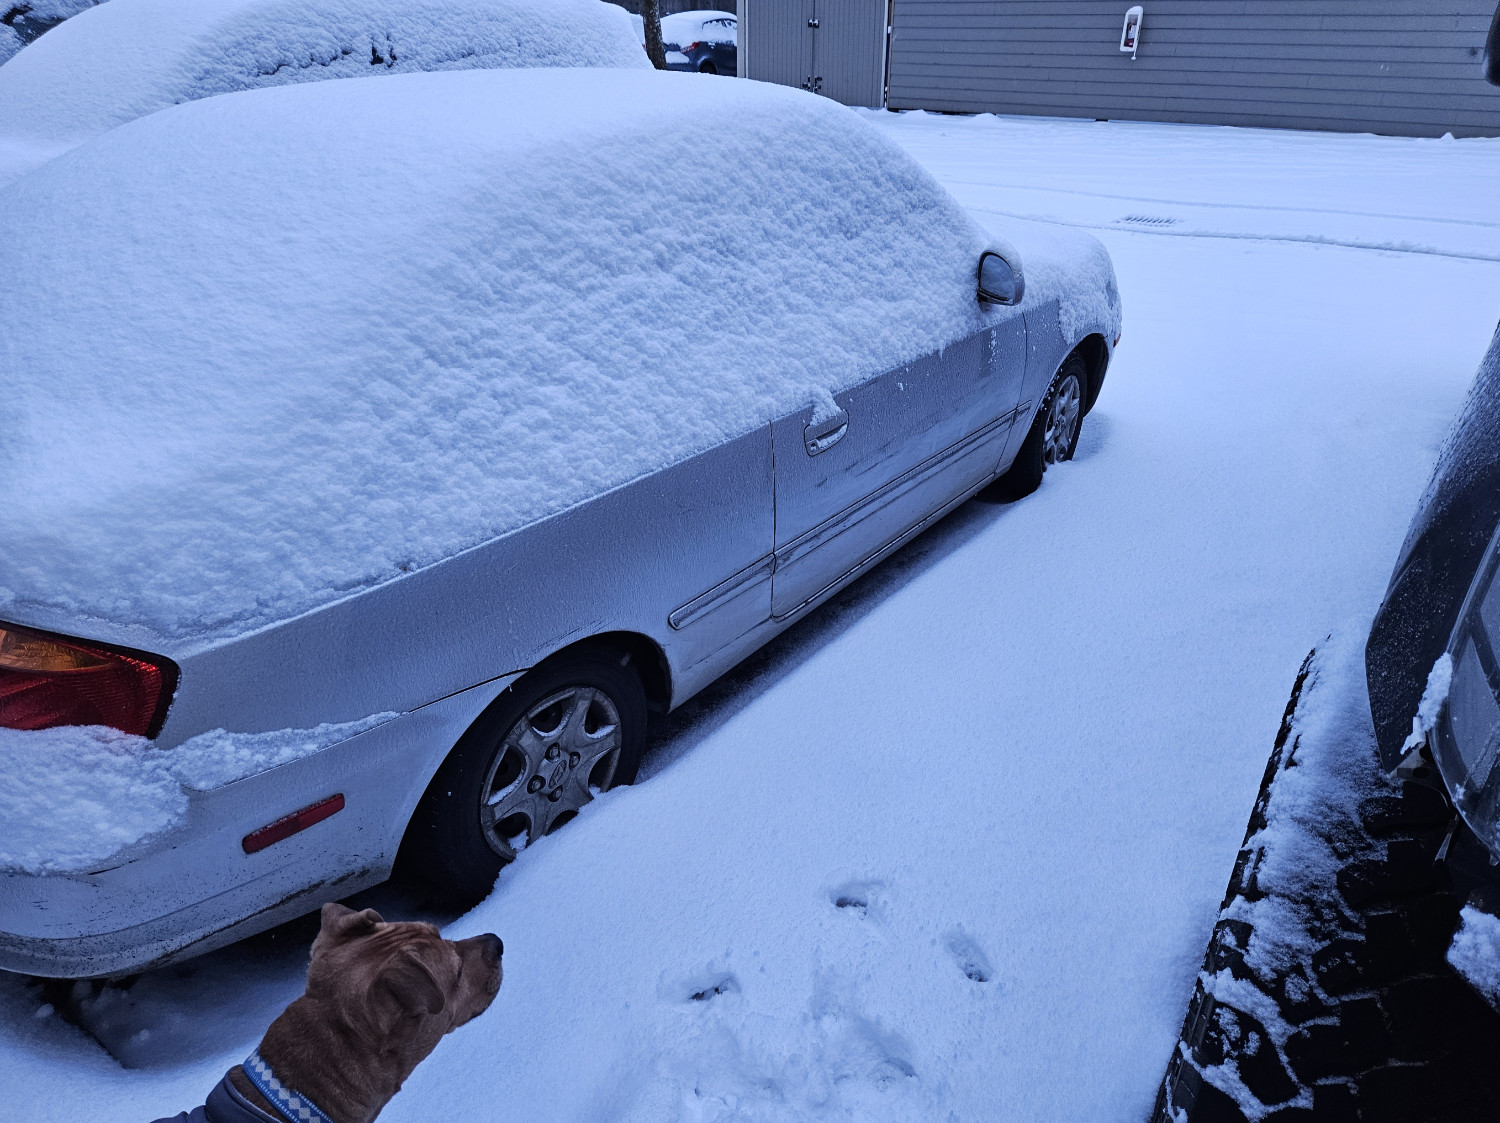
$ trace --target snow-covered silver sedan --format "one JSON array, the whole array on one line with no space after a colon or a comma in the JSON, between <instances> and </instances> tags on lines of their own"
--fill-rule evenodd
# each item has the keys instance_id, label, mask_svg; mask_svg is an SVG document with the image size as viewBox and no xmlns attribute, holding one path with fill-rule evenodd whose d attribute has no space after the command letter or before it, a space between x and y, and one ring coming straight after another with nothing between
<instances>
[{"instance_id":1,"label":"snow-covered silver sedan","mask_svg":"<svg viewBox=\"0 0 1500 1123\"><path fill-rule=\"evenodd\" d=\"M10 304L0 363L7 413L0 439L0 860L0 966L47 976L99 976L185 958L383 880L398 862L446 894L480 896L519 849L563 823L597 792L633 779L652 723L982 487L1034 490L1048 464L1070 457L1119 335L1120 305L1107 253L1084 235L997 243L887 137L842 106L784 87L647 71L515 70L410 75L249 91L189 103L125 124L0 190L0 267Z\"/></svg>"}]
</instances>

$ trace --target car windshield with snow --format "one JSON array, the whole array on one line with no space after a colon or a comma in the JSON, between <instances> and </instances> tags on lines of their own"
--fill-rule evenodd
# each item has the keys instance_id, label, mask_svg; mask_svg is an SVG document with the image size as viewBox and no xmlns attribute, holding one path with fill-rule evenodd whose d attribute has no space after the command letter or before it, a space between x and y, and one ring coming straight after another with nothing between
<instances>
[{"instance_id":1,"label":"car windshield with snow","mask_svg":"<svg viewBox=\"0 0 1500 1123\"><path fill-rule=\"evenodd\" d=\"M1120 306L1109 256L1091 237L1063 232L998 243L891 140L847 109L799 90L646 71L532 69L391 76L378 82L310 83L197 100L123 125L0 190L0 272L18 309L0 358L8 405L0 490L0 746L9 783L0 811L0 967L43 975L93 977L190 956L383 880L398 863L436 889L472 900L523 847L635 773L650 725L957 505L988 485L1022 495L1072 452L1119 335Z\"/></svg>"},{"instance_id":2,"label":"car windshield with snow","mask_svg":"<svg viewBox=\"0 0 1500 1123\"><path fill-rule=\"evenodd\" d=\"M0 184L119 124L173 105L228 92L322 80L436 70L541 67L649 68L624 10L602 0L110 0L63 21L0 67ZM85 5L57 3L63 15Z\"/></svg>"}]
</instances>

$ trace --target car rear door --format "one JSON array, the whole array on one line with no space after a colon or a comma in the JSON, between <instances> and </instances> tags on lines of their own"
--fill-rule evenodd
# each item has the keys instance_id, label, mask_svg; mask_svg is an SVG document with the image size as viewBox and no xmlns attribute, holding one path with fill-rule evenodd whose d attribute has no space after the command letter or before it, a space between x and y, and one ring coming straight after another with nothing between
<instances>
[{"instance_id":1,"label":"car rear door","mask_svg":"<svg viewBox=\"0 0 1500 1123\"><path fill-rule=\"evenodd\" d=\"M834 396L835 412L810 406L773 423L776 552L771 614L783 619L853 573L875 562L887 549L994 474L1015 416L1025 363L1025 321L1015 308L996 308L993 327Z\"/></svg>"}]
</instances>

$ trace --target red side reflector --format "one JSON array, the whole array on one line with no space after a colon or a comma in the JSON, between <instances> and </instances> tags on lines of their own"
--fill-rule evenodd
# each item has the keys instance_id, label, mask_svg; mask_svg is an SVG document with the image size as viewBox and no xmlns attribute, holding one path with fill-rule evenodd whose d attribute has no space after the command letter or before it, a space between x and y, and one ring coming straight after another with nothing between
<instances>
[{"instance_id":1,"label":"red side reflector","mask_svg":"<svg viewBox=\"0 0 1500 1123\"><path fill-rule=\"evenodd\" d=\"M159 731L177 681L177 668L170 661L142 652L104 646L92 642L0 622L0 727L24 730L37 730L70 725L105 725L131 734L152 737Z\"/></svg>"},{"instance_id":2,"label":"red side reflector","mask_svg":"<svg viewBox=\"0 0 1500 1123\"><path fill-rule=\"evenodd\" d=\"M341 792L282 818L245 836L242 841L242 849L248 854L257 852L306 829L330 817L344 808L346 800Z\"/></svg>"}]
</instances>

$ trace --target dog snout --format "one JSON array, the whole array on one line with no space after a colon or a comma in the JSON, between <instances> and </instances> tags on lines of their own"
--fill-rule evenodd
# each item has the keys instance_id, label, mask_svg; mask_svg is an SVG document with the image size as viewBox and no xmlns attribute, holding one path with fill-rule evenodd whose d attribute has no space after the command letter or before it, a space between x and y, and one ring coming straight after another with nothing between
<instances>
[{"instance_id":1,"label":"dog snout","mask_svg":"<svg viewBox=\"0 0 1500 1123\"><path fill-rule=\"evenodd\" d=\"M479 937L487 951L491 952L495 960L498 961L503 957L504 947L503 942L500 937L492 933L487 933Z\"/></svg>"}]
</instances>

